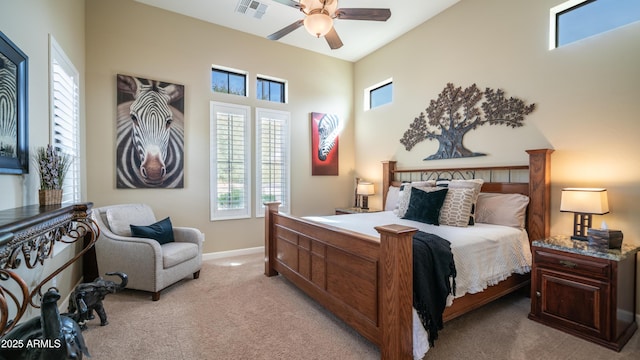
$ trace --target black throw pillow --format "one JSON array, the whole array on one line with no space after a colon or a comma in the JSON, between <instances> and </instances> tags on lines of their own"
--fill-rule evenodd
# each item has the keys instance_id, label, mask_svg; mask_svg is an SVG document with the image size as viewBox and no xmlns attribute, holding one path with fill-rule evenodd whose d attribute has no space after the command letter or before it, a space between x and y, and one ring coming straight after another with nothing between
<instances>
[{"instance_id":1,"label":"black throw pillow","mask_svg":"<svg viewBox=\"0 0 640 360\"><path fill-rule=\"evenodd\" d=\"M133 237L149 238L158 241L162 245L170 242L174 242L174 239L172 225L169 217L166 218L148 226L130 225L131 232Z\"/></svg>"},{"instance_id":2,"label":"black throw pillow","mask_svg":"<svg viewBox=\"0 0 640 360\"><path fill-rule=\"evenodd\" d=\"M434 225L439 225L439 219L440 211L449 188L443 188L439 190L427 192L413 187L411 189L411 195L408 207L403 219L412 220Z\"/></svg>"}]
</instances>

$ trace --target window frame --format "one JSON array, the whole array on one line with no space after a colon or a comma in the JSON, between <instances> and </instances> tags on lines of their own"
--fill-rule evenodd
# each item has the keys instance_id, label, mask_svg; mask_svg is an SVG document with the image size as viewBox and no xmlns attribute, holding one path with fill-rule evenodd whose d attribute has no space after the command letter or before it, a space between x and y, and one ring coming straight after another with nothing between
<instances>
[{"instance_id":1,"label":"window frame","mask_svg":"<svg viewBox=\"0 0 640 360\"><path fill-rule=\"evenodd\" d=\"M272 77L264 75L258 74L256 77L256 99L264 101L268 101L278 103L282 103L284 104L288 102L287 93L288 95L288 82L285 80ZM270 83L276 83L282 85L282 89L280 95L283 101L278 101L270 99L271 98L267 99L259 97L259 81L265 81ZM271 90L270 93L271 95Z\"/></svg>"},{"instance_id":2,"label":"window frame","mask_svg":"<svg viewBox=\"0 0 640 360\"><path fill-rule=\"evenodd\" d=\"M606 30L599 31L590 35L561 44L560 43L560 36L558 24L561 16L596 2L600 0L568 0L550 9L550 15L549 46L549 50L551 50L562 47L587 38L606 32L611 31L623 26L640 21L639 19L628 23L612 27Z\"/></svg>"},{"instance_id":3,"label":"window frame","mask_svg":"<svg viewBox=\"0 0 640 360\"><path fill-rule=\"evenodd\" d=\"M275 199L281 202L279 211L283 213L290 213L290 209L291 199L290 195L291 183L290 168L291 152L290 148L291 144L290 128L291 120L291 113L287 111L283 111L263 108L256 108L255 111L255 153L256 158L255 177L256 181L255 192L255 199L256 217L264 217L265 213L265 207L262 200L263 194L262 189L264 185L262 177L262 156L263 152L262 145L262 120L265 116L272 120L280 121L284 122L284 134L281 134L284 140L284 144L281 155L284 159L282 163L284 167L284 187L282 199ZM269 153L275 153L275 149L271 148Z\"/></svg>"},{"instance_id":4,"label":"window frame","mask_svg":"<svg viewBox=\"0 0 640 360\"><path fill-rule=\"evenodd\" d=\"M211 65L211 80L210 88L213 93L233 95L245 97L249 97L249 88L248 83L249 79L248 72L242 70L216 65ZM229 76L230 75L242 76L243 78L244 94L238 94L231 92L230 80L227 78L227 92L217 91L214 88L213 78L213 74L215 71L225 73Z\"/></svg>"},{"instance_id":5,"label":"window frame","mask_svg":"<svg viewBox=\"0 0 640 360\"><path fill-rule=\"evenodd\" d=\"M71 158L71 164L64 180L62 204L68 205L80 202L82 197L82 183L81 179L82 167L80 155L81 151L80 126L80 76L78 71L52 35L49 35L49 81L50 113L50 142L55 149L67 153ZM63 71L68 81L73 82L66 88L60 88L59 70ZM70 103L60 103L60 98L66 98ZM71 88L70 92L59 93L67 88Z\"/></svg>"},{"instance_id":6,"label":"window frame","mask_svg":"<svg viewBox=\"0 0 640 360\"><path fill-rule=\"evenodd\" d=\"M251 171L252 167L251 162L251 115L250 106L211 101L210 106L210 221L251 218L251 179L252 181ZM218 112L232 113L244 117L243 132L243 164L244 169L243 180L244 183L243 190L244 199L242 208L236 209L218 209L217 204L218 194L218 168L217 164L218 160L217 144L218 126Z\"/></svg>"},{"instance_id":7,"label":"window frame","mask_svg":"<svg viewBox=\"0 0 640 360\"><path fill-rule=\"evenodd\" d=\"M364 89L364 111L366 111L374 109L393 103L393 95L394 91L393 86L393 77L385 80L368 87ZM387 86L391 86L391 97L388 102L374 106L372 106L372 100L371 102L372 93Z\"/></svg>"}]
</instances>

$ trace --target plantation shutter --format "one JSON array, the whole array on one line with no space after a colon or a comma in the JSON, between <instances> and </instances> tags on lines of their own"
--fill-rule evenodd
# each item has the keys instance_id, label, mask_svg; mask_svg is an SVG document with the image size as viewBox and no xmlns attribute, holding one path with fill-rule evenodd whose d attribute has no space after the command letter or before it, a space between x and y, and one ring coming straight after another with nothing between
<instances>
[{"instance_id":1,"label":"plantation shutter","mask_svg":"<svg viewBox=\"0 0 640 360\"><path fill-rule=\"evenodd\" d=\"M215 220L250 217L250 175L251 169L250 162L250 129L249 108L245 106L212 102L211 109L211 127L212 131L211 138L211 157L212 161L211 168L211 220Z\"/></svg>"},{"instance_id":2,"label":"plantation shutter","mask_svg":"<svg viewBox=\"0 0 640 360\"><path fill-rule=\"evenodd\" d=\"M80 144L79 129L79 74L75 68L53 38L51 38L51 89L52 145L56 150L70 155L72 161L63 183L63 204L71 204L79 202L81 198Z\"/></svg>"},{"instance_id":3,"label":"plantation shutter","mask_svg":"<svg viewBox=\"0 0 640 360\"><path fill-rule=\"evenodd\" d=\"M286 213L290 212L290 170L289 123L290 113L286 112L264 109L256 109L256 157L257 161L256 172L256 216L264 216L265 209L264 202L281 201L280 211Z\"/></svg>"}]
</instances>

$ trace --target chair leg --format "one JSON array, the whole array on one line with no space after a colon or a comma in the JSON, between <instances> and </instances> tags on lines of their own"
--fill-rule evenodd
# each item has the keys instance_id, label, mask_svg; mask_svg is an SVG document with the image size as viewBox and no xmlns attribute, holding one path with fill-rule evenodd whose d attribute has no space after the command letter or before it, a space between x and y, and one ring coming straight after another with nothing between
<instances>
[{"instance_id":1,"label":"chair leg","mask_svg":"<svg viewBox=\"0 0 640 360\"><path fill-rule=\"evenodd\" d=\"M153 292L152 295L152 301L158 301L160 298L160 291L156 291L158 292Z\"/></svg>"},{"instance_id":2,"label":"chair leg","mask_svg":"<svg viewBox=\"0 0 640 360\"><path fill-rule=\"evenodd\" d=\"M197 271L193 273L193 277L194 279L198 279L200 274L200 270Z\"/></svg>"}]
</instances>

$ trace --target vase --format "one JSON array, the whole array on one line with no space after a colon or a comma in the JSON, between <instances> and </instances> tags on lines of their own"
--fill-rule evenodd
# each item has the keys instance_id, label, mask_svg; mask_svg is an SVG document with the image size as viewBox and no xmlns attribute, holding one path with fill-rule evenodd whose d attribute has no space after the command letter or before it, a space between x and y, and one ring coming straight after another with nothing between
<instances>
[{"instance_id":1,"label":"vase","mask_svg":"<svg viewBox=\"0 0 640 360\"><path fill-rule=\"evenodd\" d=\"M49 205L54 205L61 204L62 200L62 189L48 189L46 190L39 190L39 202L40 206Z\"/></svg>"}]
</instances>

